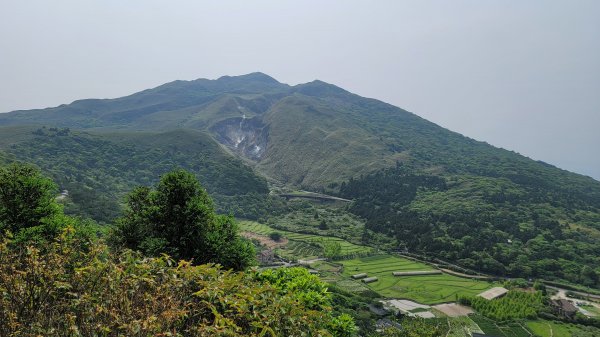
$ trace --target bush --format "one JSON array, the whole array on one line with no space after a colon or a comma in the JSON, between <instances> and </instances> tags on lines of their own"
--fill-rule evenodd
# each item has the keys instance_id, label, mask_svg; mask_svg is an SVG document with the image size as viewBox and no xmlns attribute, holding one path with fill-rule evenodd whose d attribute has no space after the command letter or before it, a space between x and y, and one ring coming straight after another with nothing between
<instances>
[{"instance_id":1,"label":"bush","mask_svg":"<svg viewBox=\"0 0 600 337\"><path fill-rule=\"evenodd\" d=\"M277 271L262 277L260 273L239 273L224 271L213 265L194 265L185 261L176 262L167 256L143 258L137 253L127 250L117 255L109 252L103 244L87 243L87 251L80 250L81 243L73 229L69 226L52 244L13 248L9 239L4 239L0 244L0 336L242 336L305 336L309 335L334 336L350 336L353 332L352 320L347 317L332 317L327 308L327 293L322 283L310 284L298 283L295 278L277 277ZM322 297L312 297L313 291L321 293ZM284 273L299 273L291 270Z\"/></svg>"},{"instance_id":2,"label":"bush","mask_svg":"<svg viewBox=\"0 0 600 337\"><path fill-rule=\"evenodd\" d=\"M281 240L282 236L282 234L278 232L273 232L269 234L269 236L272 240L277 242Z\"/></svg>"}]
</instances>

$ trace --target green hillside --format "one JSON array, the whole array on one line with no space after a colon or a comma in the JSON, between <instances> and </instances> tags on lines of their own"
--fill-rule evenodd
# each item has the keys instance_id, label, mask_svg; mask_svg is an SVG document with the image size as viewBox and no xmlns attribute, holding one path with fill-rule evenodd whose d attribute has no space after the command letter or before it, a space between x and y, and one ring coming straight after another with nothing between
<instances>
[{"instance_id":1,"label":"green hillside","mask_svg":"<svg viewBox=\"0 0 600 337\"><path fill-rule=\"evenodd\" d=\"M26 128L2 127L0 133L14 135L15 140L12 144L4 143L4 150L18 160L35 163L58 183L61 189L68 191L67 212L91 217L99 221L106 222L119 215L123 195L137 185L152 185L160 175L176 168L183 168L194 172L203 183L206 188L216 199L221 211L227 211L226 207L231 198L244 202L249 196L264 201L268 192L265 179L256 175L252 169L222 149L212 138L201 132L190 130L175 130L161 133L146 132L86 133L54 128Z\"/></svg>"},{"instance_id":2,"label":"green hillside","mask_svg":"<svg viewBox=\"0 0 600 337\"><path fill-rule=\"evenodd\" d=\"M193 170L224 209L248 210L255 215L267 216L282 205L267 196L266 178L275 185L336 194L354 200L348 210L366 220L368 229L397 239L399 247L430 254L474 268L512 276L555 278L597 287L600 267L600 182L449 131L414 114L377 100L357 96L333 85L319 81L293 86L283 84L264 74L253 74L209 80L177 81L117 99L83 100L53 108L0 114L0 125L5 125L0 146L19 159L37 163L64 187L76 194L75 181L83 190L72 212L104 212L115 207L121 193L136 184L150 184L152 178L176 165ZM34 135L24 124L73 129L67 136ZM110 219L109 215L95 215L96 219ZM355 234L368 240L368 232ZM83 207L82 200L88 198L90 203Z\"/></svg>"}]
</instances>

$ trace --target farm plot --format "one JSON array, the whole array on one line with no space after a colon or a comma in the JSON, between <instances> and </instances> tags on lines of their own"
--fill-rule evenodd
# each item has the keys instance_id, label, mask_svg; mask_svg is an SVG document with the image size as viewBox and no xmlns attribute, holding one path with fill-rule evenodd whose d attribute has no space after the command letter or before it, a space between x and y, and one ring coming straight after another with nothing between
<instances>
[{"instance_id":1,"label":"farm plot","mask_svg":"<svg viewBox=\"0 0 600 337\"><path fill-rule=\"evenodd\" d=\"M535 320L533 321L527 321L526 325L532 332L534 336L545 337L569 337L578 334L586 336L596 336L600 335L600 329L589 326L585 326L546 320Z\"/></svg>"},{"instance_id":2,"label":"farm plot","mask_svg":"<svg viewBox=\"0 0 600 337\"><path fill-rule=\"evenodd\" d=\"M268 235L275 232L281 233L289 242L287 246L277 248L276 253L287 259L295 260L301 258L314 258L323 256L323 245L330 243L340 244L340 255L344 256L349 255L357 255L369 253L373 250L370 247L357 245L336 237L327 237L311 234L304 234L274 229L264 224L252 221L239 221L240 230L263 235Z\"/></svg>"},{"instance_id":3,"label":"farm plot","mask_svg":"<svg viewBox=\"0 0 600 337\"><path fill-rule=\"evenodd\" d=\"M448 323L450 330L446 336L449 337L471 337L473 333L484 333L477 324L467 316L462 316L460 317L448 318Z\"/></svg>"},{"instance_id":4,"label":"farm plot","mask_svg":"<svg viewBox=\"0 0 600 337\"><path fill-rule=\"evenodd\" d=\"M455 303L445 303L433 306L433 308L441 312L449 317L456 317L467 316L475 312L471 308Z\"/></svg>"},{"instance_id":5,"label":"farm plot","mask_svg":"<svg viewBox=\"0 0 600 337\"><path fill-rule=\"evenodd\" d=\"M406 276L393 276L392 272L399 271L434 270L431 266L403 258L390 255L378 255L369 257L353 259L339 262L344 266L343 274L349 278L356 273L367 273L369 277L376 276L379 281L366 285L372 290L383 296L391 298L404 298L427 304L435 304L445 302L455 301L457 296L478 294L492 286L489 282L466 279L444 274L434 275Z\"/></svg>"},{"instance_id":6,"label":"farm plot","mask_svg":"<svg viewBox=\"0 0 600 337\"><path fill-rule=\"evenodd\" d=\"M470 318L487 334L492 336L505 337L530 337L535 335L527 329L525 325L519 322L499 323L484 317L480 315L471 315Z\"/></svg>"}]
</instances>

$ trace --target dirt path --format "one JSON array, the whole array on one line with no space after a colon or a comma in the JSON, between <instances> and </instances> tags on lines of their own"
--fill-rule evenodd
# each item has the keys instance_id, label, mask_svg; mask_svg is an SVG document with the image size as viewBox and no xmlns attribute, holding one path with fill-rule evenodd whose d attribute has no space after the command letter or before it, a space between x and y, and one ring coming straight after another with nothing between
<instances>
[{"instance_id":1,"label":"dirt path","mask_svg":"<svg viewBox=\"0 0 600 337\"><path fill-rule=\"evenodd\" d=\"M489 277L480 275L473 275L462 273L447 269L440 268L441 271L447 274L465 278L478 279L484 280L485 279L489 279Z\"/></svg>"}]
</instances>

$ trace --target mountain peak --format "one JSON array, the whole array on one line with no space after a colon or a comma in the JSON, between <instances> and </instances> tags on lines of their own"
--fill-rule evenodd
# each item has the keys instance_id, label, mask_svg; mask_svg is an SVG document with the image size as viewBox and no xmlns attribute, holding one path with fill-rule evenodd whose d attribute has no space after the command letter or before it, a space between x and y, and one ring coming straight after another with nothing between
<instances>
[{"instance_id":1,"label":"mountain peak","mask_svg":"<svg viewBox=\"0 0 600 337\"><path fill-rule=\"evenodd\" d=\"M348 94L349 93L345 90L332 84L319 80L313 80L313 81L295 86L294 91L301 93L308 96L315 96L340 95Z\"/></svg>"},{"instance_id":2,"label":"mountain peak","mask_svg":"<svg viewBox=\"0 0 600 337\"><path fill-rule=\"evenodd\" d=\"M277 80L272 77L261 72L254 72L249 74L234 76L223 76L219 78L218 77L218 81L239 80L257 82L267 83L280 84Z\"/></svg>"}]
</instances>

